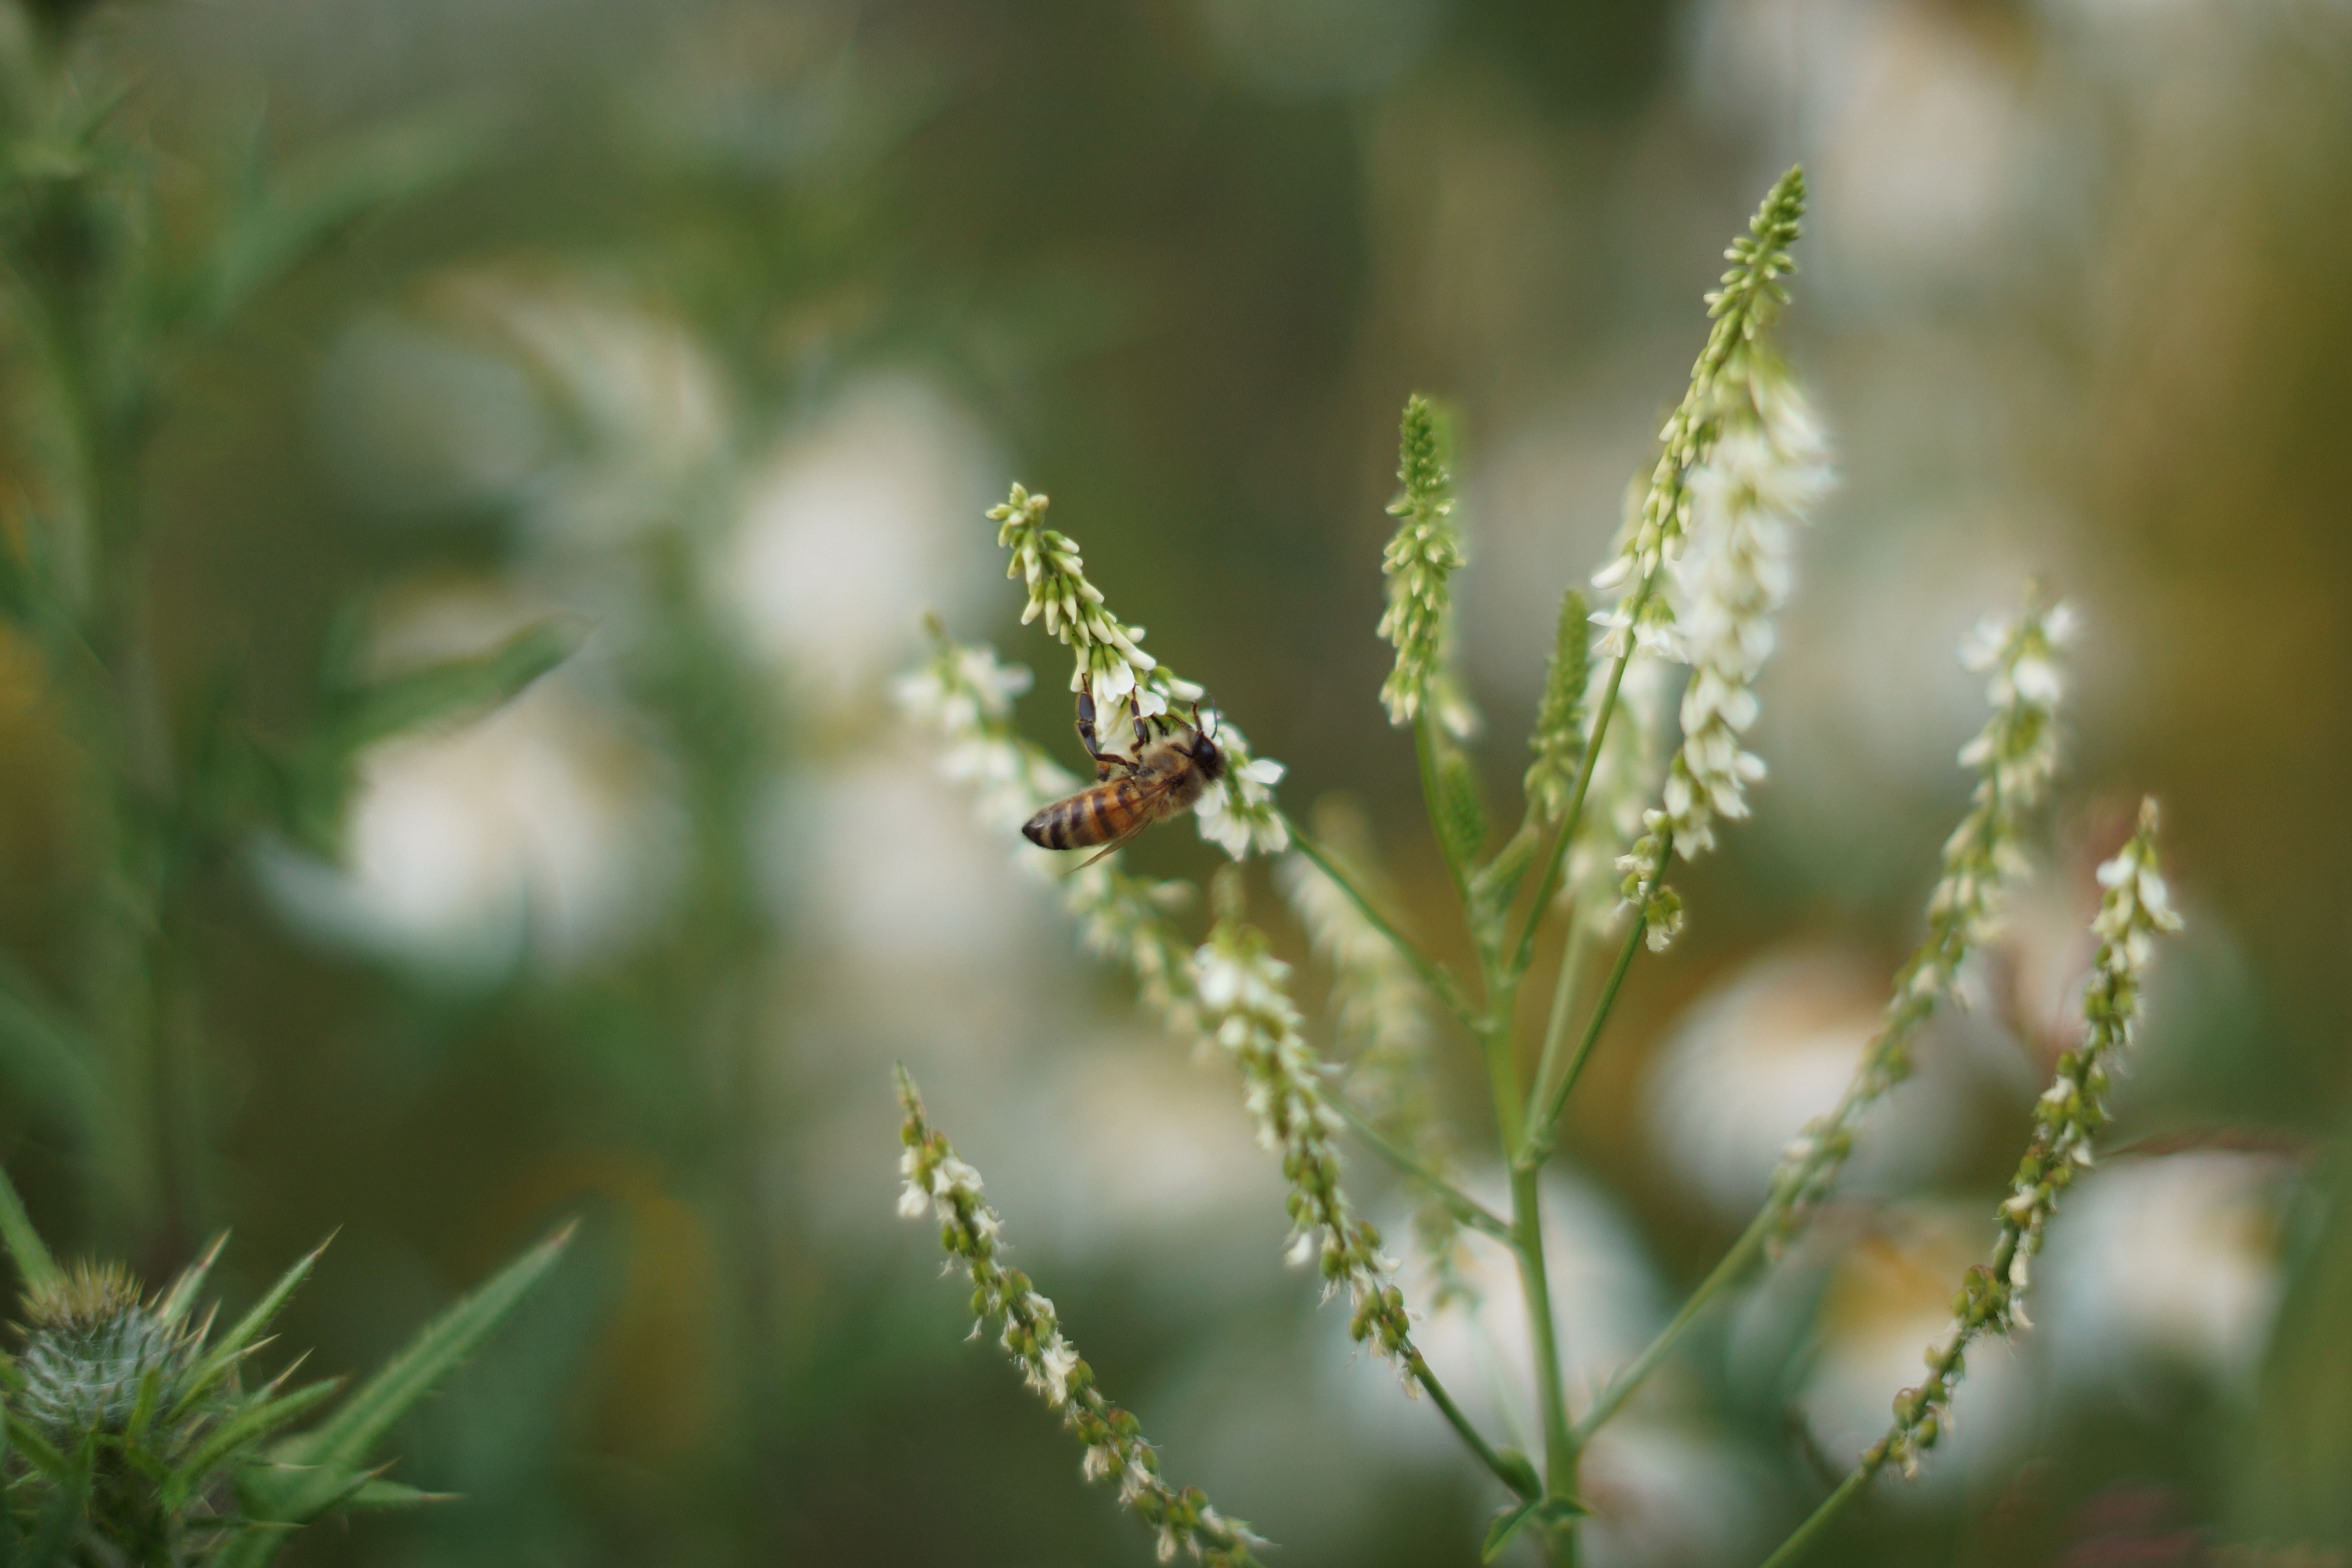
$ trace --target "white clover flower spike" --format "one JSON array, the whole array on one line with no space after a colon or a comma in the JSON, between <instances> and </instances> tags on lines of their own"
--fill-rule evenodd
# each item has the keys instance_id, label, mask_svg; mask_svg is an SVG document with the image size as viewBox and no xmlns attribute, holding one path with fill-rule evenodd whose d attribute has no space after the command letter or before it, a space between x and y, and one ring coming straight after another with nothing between
<instances>
[{"instance_id":1,"label":"white clover flower spike","mask_svg":"<svg viewBox=\"0 0 2352 1568\"><path fill-rule=\"evenodd\" d=\"M1417 1360L1401 1293L1388 1277L1395 1265L1381 1252L1378 1231L1356 1215L1339 1184L1339 1162L1334 1138L1343 1121L1326 1098L1321 1064L1300 1033L1301 1018L1288 998L1288 968L1272 956L1264 934L1228 914L1192 960L1202 1028L1239 1066L1246 1084L1245 1104L1257 1123L1260 1145L1279 1155L1292 1189L1288 1205L1293 1229L1289 1256L1297 1262L1317 1259L1327 1290L1345 1289L1352 1305L1350 1334L1410 1375Z\"/></svg>"},{"instance_id":2,"label":"white clover flower spike","mask_svg":"<svg viewBox=\"0 0 2352 1568\"><path fill-rule=\"evenodd\" d=\"M1409 400L1401 423L1399 479L1403 491L1387 510L1401 521L1384 552L1382 570L1387 578L1387 605L1376 632L1397 648L1394 666L1380 692L1392 724L1409 724L1419 715L1438 671L1449 605L1449 579L1465 562L1460 532L1453 521L1452 481L1444 465L1444 440L1436 412L1427 398L1416 395Z\"/></svg>"},{"instance_id":3,"label":"white clover flower spike","mask_svg":"<svg viewBox=\"0 0 2352 1568\"><path fill-rule=\"evenodd\" d=\"M982 1180L929 1122L918 1090L902 1068L897 1077L904 1120L902 1169L907 1184L900 1212L919 1218L926 1195L941 1226L942 1245L973 1281L976 1328L1000 1321L999 1340L1030 1387L1041 1394L1084 1446L1080 1469L1087 1480L1116 1480L1121 1502L1134 1510L1155 1533L1164 1558L1181 1549L1210 1568L1242 1568L1257 1563L1252 1549L1264 1543L1244 1524L1218 1513L1197 1488L1176 1489L1160 1478L1156 1451L1143 1439L1134 1415L1110 1404L1095 1385L1092 1371L1062 1331L1053 1301L1035 1290L1025 1275L999 1262L1001 1221L982 1199Z\"/></svg>"},{"instance_id":4,"label":"white clover flower spike","mask_svg":"<svg viewBox=\"0 0 2352 1568\"><path fill-rule=\"evenodd\" d=\"M2065 689L2060 654L2074 634L2077 620L2063 602L2010 616L1987 616L1962 642L1963 667L1987 677L1987 699L1994 710L1982 731L1960 750L1959 761L1978 774L1969 811L1944 846L1942 873L1927 903L1928 934L1896 976L1881 1029L1837 1107L1813 1122L1784 1153L1773 1184L1778 1238L1784 1242L1834 1184L1851 1151L1853 1130L1867 1109L1910 1073L1910 1042L1957 984L1965 958L1992 931L2000 896L2031 868L2021 845L2028 822L2053 781L2058 768L2056 707Z\"/></svg>"},{"instance_id":5,"label":"white clover flower spike","mask_svg":"<svg viewBox=\"0 0 2352 1568\"><path fill-rule=\"evenodd\" d=\"M1012 554L1007 574L1023 580L1028 595L1023 622L1038 619L1075 654L1070 690L1090 695L1101 726L1100 743L1110 752L1129 750L1132 720L1164 715L1190 704L1197 713L1204 690L1156 662L1142 648L1143 627L1123 625L1107 611L1103 594L1087 579L1078 548L1068 537L1043 525L1049 499L1015 484L1007 500L986 514L1000 523L999 541ZM1281 763L1254 755L1243 732L1219 716L1213 737L1226 760L1225 776L1203 791L1193 810L1201 833L1234 858L1281 852L1289 837L1270 790L1285 773Z\"/></svg>"},{"instance_id":6,"label":"white clover flower spike","mask_svg":"<svg viewBox=\"0 0 2352 1568\"><path fill-rule=\"evenodd\" d=\"M1927 1353L1927 1380L1896 1395L1892 1427L1863 1458L1863 1473L1874 1472L1891 1460L1914 1474L1923 1454L1950 1425L1950 1401L1964 1370L1964 1352L1975 1338L2030 1328L2023 1300L2031 1283L2031 1265L2062 1192L2094 1163L2094 1142L2109 1119L2105 1100L2115 1059L2129 1046L2139 1010L2139 992L2157 936L2180 929L2156 863L2157 807L2144 799L2134 837L2097 872L2104 897L2092 930L2100 939L2083 1006L2085 1030L2082 1045L2061 1057L2053 1082L2035 1102L2033 1135L1997 1215L1997 1237L1990 1260L1970 1268L1954 1302L1955 1328ZM2009 683L2018 700L2026 700L2039 676Z\"/></svg>"},{"instance_id":7,"label":"white clover flower spike","mask_svg":"<svg viewBox=\"0 0 2352 1568\"><path fill-rule=\"evenodd\" d=\"M1790 591L1791 535L1830 488L1825 440L1803 397L1777 368L1760 364L1746 371L1736 358L1720 389L1735 405L1718 418L1722 433L1706 458L1690 476L1692 529L1688 545L1670 567L1669 602L1675 609L1681 659L1693 668L1679 712L1685 741L1671 766L1664 804L1675 826L1675 847L1685 859L1714 847L1713 818L1747 816L1746 786L1765 777L1762 760L1743 750L1741 738L1759 715L1754 683L1776 642L1772 619Z\"/></svg>"}]
</instances>

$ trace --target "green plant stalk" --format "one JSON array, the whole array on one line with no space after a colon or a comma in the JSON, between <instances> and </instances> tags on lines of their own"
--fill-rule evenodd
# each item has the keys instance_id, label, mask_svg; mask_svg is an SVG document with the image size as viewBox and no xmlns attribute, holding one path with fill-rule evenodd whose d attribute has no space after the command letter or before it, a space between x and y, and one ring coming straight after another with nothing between
<instances>
[{"instance_id":1,"label":"green plant stalk","mask_svg":"<svg viewBox=\"0 0 2352 1568\"><path fill-rule=\"evenodd\" d=\"M1573 913L1567 943L1555 985L1530 1101L1539 1106L1549 1102L1558 1076L1559 1053L1565 1043L1568 1019L1571 1016L1592 941L1594 924L1580 908Z\"/></svg>"},{"instance_id":2,"label":"green plant stalk","mask_svg":"<svg viewBox=\"0 0 2352 1568\"><path fill-rule=\"evenodd\" d=\"M1559 1338L1551 1307L1541 1225L1538 1169L1512 1171L1513 1224L1519 1237L1517 1262L1534 1342L1545 1442L1545 1479L1549 1494L1572 1498L1576 1488L1576 1452L1568 1418Z\"/></svg>"},{"instance_id":3,"label":"green plant stalk","mask_svg":"<svg viewBox=\"0 0 2352 1568\"><path fill-rule=\"evenodd\" d=\"M1485 1021L1444 968L1426 956L1381 913L1370 899L1349 878L1328 851L1302 829L1286 811L1280 815L1297 848L1349 897L1367 921L1396 948L1433 993L1465 1026L1475 1031L1484 1028ZM1431 773L1424 769L1424 784L1433 788Z\"/></svg>"},{"instance_id":4,"label":"green plant stalk","mask_svg":"<svg viewBox=\"0 0 2352 1568\"><path fill-rule=\"evenodd\" d=\"M1440 847L1465 918L1475 924L1475 913L1469 889L1469 868L1457 863L1445 848L1450 839L1443 817L1443 800L1438 775L1436 721L1430 704L1424 700L1413 726L1415 750L1425 805L1433 833Z\"/></svg>"},{"instance_id":5,"label":"green plant stalk","mask_svg":"<svg viewBox=\"0 0 2352 1568\"><path fill-rule=\"evenodd\" d=\"M1492 1473L1517 1495L1530 1499L1540 1491L1529 1489L1528 1472L1514 1466L1496 1450L1454 1403L1416 1348L1412 1354L1409 1369L1415 1381L1430 1396L1453 1428Z\"/></svg>"},{"instance_id":6,"label":"green plant stalk","mask_svg":"<svg viewBox=\"0 0 2352 1568\"><path fill-rule=\"evenodd\" d=\"M1646 932L1646 917L1637 910L1610 975L1593 1010L1576 1051L1550 1098L1541 1105L1539 1118L1527 1126L1521 1142L1516 1145L1512 1159L1514 1167L1538 1167L1552 1147L1554 1129L1569 1097L1604 1026L1626 975ZM1671 837L1664 840L1664 854L1671 854ZM1652 890L1663 877L1663 856L1660 877L1653 879Z\"/></svg>"},{"instance_id":7,"label":"green plant stalk","mask_svg":"<svg viewBox=\"0 0 2352 1568\"><path fill-rule=\"evenodd\" d=\"M1861 1492L1875 1474L1876 1466L1865 1462L1858 1467L1821 1503L1808 1519L1769 1555L1760 1568L1790 1568Z\"/></svg>"},{"instance_id":8,"label":"green plant stalk","mask_svg":"<svg viewBox=\"0 0 2352 1568\"><path fill-rule=\"evenodd\" d=\"M1518 1238L1510 1225L1394 1142L1336 1095L1330 1102L1361 1141L1408 1176L1431 1190L1457 1220L1516 1248Z\"/></svg>"},{"instance_id":9,"label":"green plant stalk","mask_svg":"<svg viewBox=\"0 0 2352 1568\"><path fill-rule=\"evenodd\" d=\"M1738 1279L1762 1251L1782 1210L1777 1203L1765 1205L1703 1282L1692 1292L1666 1327L1632 1362L1615 1376L1576 1425L1573 1436L1580 1448L1617 1413L1652 1372L1664 1361L1709 1301Z\"/></svg>"}]
</instances>

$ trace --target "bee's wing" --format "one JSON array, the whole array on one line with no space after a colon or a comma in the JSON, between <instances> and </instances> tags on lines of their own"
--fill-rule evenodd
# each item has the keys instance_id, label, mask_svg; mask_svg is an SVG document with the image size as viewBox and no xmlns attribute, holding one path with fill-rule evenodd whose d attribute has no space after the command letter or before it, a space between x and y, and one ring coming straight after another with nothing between
<instances>
[{"instance_id":1,"label":"bee's wing","mask_svg":"<svg viewBox=\"0 0 2352 1568\"><path fill-rule=\"evenodd\" d=\"M1158 819L1152 809L1160 798L1175 787L1179 778L1172 777L1153 785L1146 792L1139 805L1138 816L1134 825L1119 835L1096 854L1073 870L1082 870L1110 855L1125 846Z\"/></svg>"}]
</instances>

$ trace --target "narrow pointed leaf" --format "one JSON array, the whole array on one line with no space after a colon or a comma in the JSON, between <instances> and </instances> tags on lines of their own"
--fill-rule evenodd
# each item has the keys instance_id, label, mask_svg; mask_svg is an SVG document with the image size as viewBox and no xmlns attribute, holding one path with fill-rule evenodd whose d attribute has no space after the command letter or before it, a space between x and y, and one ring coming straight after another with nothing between
<instances>
[{"instance_id":1,"label":"narrow pointed leaf","mask_svg":"<svg viewBox=\"0 0 2352 1568\"><path fill-rule=\"evenodd\" d=\"M280 1443L272 1458L296 1469L256 1473L241 1491L261 1517L304 1523L348 1493L352 1476L367 1471L369 1456L383 1437L438 1381L481 1343L508 1317L554 1263L570 1240L573 1226L568 1224L439 1316L319 1427Z\"/></svg>"},{"instance_id":2,"label":"narrow pointed leaf","mask_svg":"<svg viewBox=\"0 0 2352 1568\"><path fill-rule=\"evenodd\" d=\"M178 1321L192 1308L210 1272L224 1250L230 1233L223 1231L214 1240L204 1254L177 1278L157 1307L157 1315L166 1323Z\"/></svg>"},{"instance_id":3,"label":"narrow pointed leaf","mask_svg":"<svg viewBox=\"0 0 2352 1568\"><path fill-rule=\"evenodd\" d=\"M5 1244L28 1289L50 1288L62 1281L62 1272L31 1222L20 1198L4 1170L0 1170L0 1244Z\"/></svg>"},{"instance_id":4,"label":"narrow pointed leaf","mask_svg":"<svg viewBox=\"0 0 2352 1568\"><path fill-rule=\"evenodd\" d=\"M1481 1548L1481 1563L1491 1563L1496 1559L1521 1530L1537 1518L1543 1500L1538 1498L1504 1509L1491 1522Z\"/></svg>"},{"instance_id":5,"label":"narrow pointed leaf","mask_svg":"<svg viewBox=\"0 0 2352 1568\"><path fill-rule=\"evenodd\" d=\"M142 1373L135 1403L126 1428L126 1436L131 1444L143 1446L143 1439L152 1422L160 1395L162 1374L161 1365L150 1365Z\"/></svg>"},{"instance_id":6,"label":"narrow pointed leaf","mask_svg":"<svg viewBox=\"0 0 2352 1568\"><path fill-rule=\"evenodd\" d=\"M269 1323L299 1287L331 1240L331 1237L291 1266L256 1305L214 1346L192 1375L188 1387L174 1408L175 1415L187 1409L193 1402L215 1384L252 1345L252 1342Z\"/></svg>"},{"instance_id":7,"label":"narrow pointed leaf","mask_svg":"<svg viewBox=\"0 0 2352 1568\"><path fill-rule=\"evenodd\" d=\"M315 852L332 855L338 845L341 822L360 754L372 744L407 733L477 719L512 700L577 651L593 628L586 617L561 614L537 623L478 655L414 668L363 686L331 685L322 696L322 709L310 735L290 752L264 758L278 797L277 814L288 833Z\"/></svg>"},{"instance_id":8,"label":"narrow pointed leaf","mask_svg":"<svg viewBox=\"0 0 2352 1568\"><path fill-rule=\"evenodd\" d=\"M81 1519L92 1471L89 1454L85 1450L78 1464L59 1460L65 1470L41 1513L22 1561L31 1568L59 1568L70 1562L69 1550Z\"/></svg>"},{"instance_id":9,"label":"narrow pointed leaf","mask_svg":"<svg viewBox=\"0 0 2352 1568\"><path fill-rule=\"evenodd\" d=\"M395 1510L429 1505L456 1500L458 1494L427 1491L381 1477L371 1477L349 1495L345 1506L355 1509Z\"/></svg>"},{"instance_id":10,"label":"narrow pointed leaf","mask_svg":"<svg viewBox=\"0 0 2352 1568\"><path fill-rule=\"evenodd\" d=\"M12 1447L36 1469L54 1480L64 1479L71 1467L67 1458L15 1414L9 1412L5 1417Z\"/></svg>"},{"instance_id":11,"label":"narrow pointed leaf","mask_svg":"<svg viewBox=\"0 0 2352 1568\"><path fill-rule=\"evenodd\" d=\"M260 184L226 222L199 273L163 304L166 311L216 325L359 222L457 178L478 163L490 139L491 125L479 113L442 108L344 142L302 160L266 184Z\"/></svg>"},{"instance_id":12,"label":"narrow pointed leaf","mask_svg":"<svg viewBox=\"0 0 2352 1568\"><path fill-rule=\"evenodd\" d=\"M173 1490L183 1497L203 1483L204 1479L242 1447L294 1421L338 1392L342 1385L339 1378L311 1384L287 1394L252 1404L215 1428L175 1470Z\"/></svg>"}]
</instances>

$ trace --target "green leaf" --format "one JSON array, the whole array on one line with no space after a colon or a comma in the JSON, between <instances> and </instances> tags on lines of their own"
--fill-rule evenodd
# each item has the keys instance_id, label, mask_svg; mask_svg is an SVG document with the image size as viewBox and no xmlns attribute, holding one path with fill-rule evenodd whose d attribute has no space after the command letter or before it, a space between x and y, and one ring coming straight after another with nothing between
<instances>
[{"instance_id":1,"label":"green leaf","mask_svg":"<svg viewBox=\"0 0 2352 1568\"><path fill-rule=\"evenodd\" d=\"M506 703L580 649L593 627L586 616L562 613L539 621L483 653L407 670L352 692L334 719L332 740L346 752L430 725L476 717Z\"/></svg>"},{"instance_id":2,"label":"green leaf","mask_svg":"<svg viewBox=\"0 0 2352 1568\"><path fill-rule=\"evenodd\" d=\"M347 1496L344 1506L354 1509L395 1510L425 1506L456 1500L458 1494L425 1491L392 1479L372 1476Z\"/></svg>"},{"instance_id":3,"label":"green leaf","mask_svg":"<svg viewBox=\"0 0 2352 1568\"><path fill-rule=\"evenodd\" d=\"M173 1412L175 1416L185 1412L192 1404L215 1385L245 1353L299 1286L333 1237L328 1239L291 1266L255 1306L210 1350L193 1373Z\"/></svg>"},{"instance_id":4,"label":"green leaf","mask_svg":"<svg viewBox=\"0 0 2352 1568\"><path fill-rule=\"evenodd\" d=\"M371 1453L383 1437L434 1385L499 1325L552 1266L569 1241L573 1228L567 1224L436 1319L317 1429L287 1439L274 1451L275 1467L248 1468L239 1477L238 1490L248 1514L257 1519L292 1523L306 1523L347 1497L364 1480Z\"/></svg>"},{"instance_id":5,"label":"green leaf","mask_svg":"<svg viewBox=\"0 0 2352 1568\"><path fill-rule=\"evenodd\" d=\"M1575 1519L1591 1514L1589 1507L1576 1499L1558 1495L1539 1496L1505 1509L1491 1523L1481 1550L1481 1563L1492 1563L1522 1530L1532 1525L1547 1532Z\"/></svg>"},{"instance_id":6,"label":"green leaf","mask_svg":"<svg viewBox=\"0 0 2352 1568\"><path fill-rule=\"evenodd\" d=\"M177 1322L192 1308L203 1285L225 1247L229 1233L225 1230L216 1237L203 1255L176 1279L156 1308L158 1317L165 1323Z\"/></svg>"},{"instance_id":7,"label":"green leaf","mask_svg":"<svg viewBox=\"0 0 2352 1568\"><path fill-rule=\"evenodd\" d=\"M1539 1497L1507 1508L1497 1514L1491 1523L1481 1547L1481 1563L1491 1563L1498 1557L1518 1532L1536 1519L1544 1500Z\"/></svg>"},{"instance_id":8,"label":"green leaf","mask_svg":"<svg viewBox=\"0 0 2352 1568\"><path fill-rule=\"evenodd\" d=\"M91 1450L86 1443L74 1462L59 1458L58 1482L40 1514L34 1536L19 1561L28 1568L60 1568L71 1562L71 1550L80 1524L93 1468Z\"/></svg>"},{"instance_id":9,"label":"green leaf","mask_svg":"<svg viewBox=\"0 0 2352 1568\"><path fill-rule=\"evenodd\" d=\"M14 1259L28 1290L50 1288L62 1281L62 1273L31 1222L20 1198L4 1170L0 1170L0 1244L4 1244Z\"/></svg>"},{"instance_id":10,"label":"green leaf","mask_svg":"<svg viewBox=\"0 0 2352 1568\"><path fill-rule=\"evenodd\" d=\"M1496 1457L1511 1473L1510 1483L1522 1497L1532 1500L1540 1496L1544 1489L1542 1482L1534 1466L1526 1454L1515 1447L1506 1446L1497 1450Z\"/></svg>"},{"instance_id":11,"label":"green leaf","mask_svg":"<svg viewBox=\"0 0 2352 1568\"><path fill-rule=\"evenodd\" d=\"M35 1468L53 1480L61 1480L67 1478L71 1467L70 1460L12 1411L5 1414L5 1421L12 1444Z\"/></svg>"},{"instance_id":12,"label":"green leaf","mask_svg":"<svg viewBox=\"0 0 2352 1568\"><path fill-rule=\"evenodd\" d=\"M373 131L303 158L253 192L225 221L195 272L163 304L167 320L191 320L207 326L219 324L361 221L458 179L478 164L497 129L493 121L478 110L444 106Z\"/></svg>"},{"instance_id":13,"label":"green leaf","mask_svg":"<svg viewBox=\"0 0 2352 1568\"><path fill-rule=\"evenodd\" d=\"M166 1507L174 1510L240 1448L296 1420L341 1388L341 1379L326 1379L281 1396L255 1401L212 1430L199 1446L175 1468L163 1490Z\"/></svg>"},{"instance_id":14,"label":"green leaf","mask_svg":"<svg viewBox=\"0 0 2352 1568\"><path fill-rule=\"evenodd\" d=\"M363 686L342 686L331 668L321 711L310 736L289 756L275 759L280 821L298 840L323 855L334 852L357 758L370 744L408 732L477 718L510 700L579 649L593 627L585 616L565 614L544 618L482 654L416 668Z\"/></svg>"}]
</instances>

